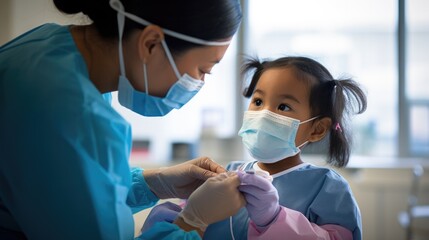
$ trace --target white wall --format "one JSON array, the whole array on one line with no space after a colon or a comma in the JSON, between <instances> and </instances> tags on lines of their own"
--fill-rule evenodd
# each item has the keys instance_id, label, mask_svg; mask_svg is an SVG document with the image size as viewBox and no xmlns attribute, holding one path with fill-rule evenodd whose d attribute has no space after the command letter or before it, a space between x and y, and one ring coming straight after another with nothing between
<instances>
[{"instance_id":1,"label":"white wall","mask_svg":"<svg viewBox=\"0 0 429 240\"><path fill-rule=\"evenodd\" d=\"M411 166L408 168L374 168L362 169L355 171L345 169L339 172L348 180L356 198L362 213L363 231L363 239L368 240L382 240L386 239L393 240L405 240L405 232L398 222L397 217L399 212L407 209L407 199L410 189L412 177ZM429 239L429 217L415 222L414 227L416 235L414 239ZM429 168L426 168L420 189L420 203L429 205Z\"/></svg>"},{"instance_id":2,"label":"white wall","mask_svg":"<svg viewBox=\"0 0 429 240\"><path fill-rule=\"evenodd\" d=\"M49 22L55 22L61 24L84 23L88 20L80 14L73 16L63 14L56 10L52 0L0 0L0 24L1 28L0 45L10 40L28 30L41 24Z\"/></svg>"},{"instance_id":3,"label":"white wall","mask_svg":"<svg viewBox=\"0 0 429 240\"><path fill-rule=\"evenodd\" d=\"M11 26L10 22L11 8L11 0L1 0L0 5L0 45L8 41L11 35L11 29L10 31Z\"/></svg>"}]
</instances>

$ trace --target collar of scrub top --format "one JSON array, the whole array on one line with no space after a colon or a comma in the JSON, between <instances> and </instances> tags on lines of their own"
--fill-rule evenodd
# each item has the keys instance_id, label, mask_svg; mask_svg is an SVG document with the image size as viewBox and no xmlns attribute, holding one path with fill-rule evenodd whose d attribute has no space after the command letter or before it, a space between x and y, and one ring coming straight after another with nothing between
<instances>
[{"instance_id":1,"label":"collar of scrub top","mask_svg":"<svg viewBox=\"0 0 429 240\"><path fill-rule=\"evenodd\" d=\"M126 12L120 0L110 0L110 6L118 13L117 16L119 36L119 44L120 70L122 75L125 76L125 68L123 60L122 39L125 21L125 17L126 17L135 22L145 26L152 25L152 23L137 16L133 14ZM209 41L179 33L168 29L162 28L164 33L173 37L186 41L197 44L211 46L224 46L230 44L232 40L224 41ZM166 49L166 53L168 58L172 58L171 54L168 49L164 40L162 42L164 49ZM173 70L175 71L176 75L180 75L176 66L173 66Z\"/></svg>"}]
</instances>

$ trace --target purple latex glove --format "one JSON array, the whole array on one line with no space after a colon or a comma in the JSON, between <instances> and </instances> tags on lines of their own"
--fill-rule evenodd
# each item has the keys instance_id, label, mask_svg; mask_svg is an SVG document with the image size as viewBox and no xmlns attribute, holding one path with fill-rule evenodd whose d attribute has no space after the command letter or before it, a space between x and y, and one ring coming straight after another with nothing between
<instances>
[{"instance_id":1,"label":"purple latex glove","mask_svg":"<svg viewBox=\"0 0 429 240\"><path fill-rule=\"evenodd\" d=\"M243 194L247 202L246 207L250 218L259 228L264 228L270 225L280 212L279 198L277 190L268 179L256 174L239 171L238 173L241 183L239 189Z\"/></svg>"},{"instance_id":2,"label":"purple latex glove","mask_svg":"<svg viewBox=\"0 0 429 240\"><path fill-rule=\"evenodd\" d=\"M141 230L143 232L147 230L153 226L156 222L160 222L165 221L172 223L177 217L177 216L182 209L179 205L177 205L171 202L165 202L156 206L152 209L144 223L144 224Z\"/></svg>"}]
</instances>

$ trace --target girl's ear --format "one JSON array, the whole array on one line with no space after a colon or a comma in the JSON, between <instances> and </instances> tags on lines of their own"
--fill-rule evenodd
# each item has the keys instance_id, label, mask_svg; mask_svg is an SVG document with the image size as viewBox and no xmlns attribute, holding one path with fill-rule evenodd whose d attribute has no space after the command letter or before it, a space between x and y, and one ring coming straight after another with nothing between
<instances>
[{"instance_id":1,"label":"girl's ear","mask_svg":"<svg viewBox=\"0 0 429 240\"><path fill-rule=\"evenodd\" d=\"M321 140L329 131L332 125L332 121L329 117L326 117L316 120L316 124L315 122L312 127L312 132L309 139L309 142L316 142Z\"/></svg>"},{"instance_id":2,"label":"girl's ear","mask_svg":"<svg viewBox=\"0 0 429 240\"><path fill-rule=\"evenodd\" d=\"M164 38L164 34L161 28L155 25L149 25L144 28L140 33L140 35L138 39L138 46L139 56L141 60L147 61L154 53L153 49L154 50L158 45L159 47L161 42Z\"/></svg>"}]
</instances>

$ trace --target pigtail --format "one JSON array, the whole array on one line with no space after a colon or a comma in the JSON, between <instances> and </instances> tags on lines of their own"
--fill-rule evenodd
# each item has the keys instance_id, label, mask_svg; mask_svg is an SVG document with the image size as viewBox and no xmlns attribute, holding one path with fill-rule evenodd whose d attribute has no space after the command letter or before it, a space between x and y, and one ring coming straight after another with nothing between
<instances>
[{"instance_id":1,"label":"pigtail","mask_svg":"<svg viewBox=\"0 0 429 240\"><path fill-rule=\"evenodd\" d=\"M249 85L244 89L243 94L244 97L249 98L251 97L258 81L263 71L263 64L257 57L253 58L249 57L244 60L241 71L242 79L246 79L246 74L248 74L252 71L254 70L254 72Z\"/></svg>"},{"instance_id":2,"label":"pigtail","mask_svg":"<svg viewBox=\"0 0 429 240\"><path fill-rule=\"evenodd\" d=\"M332 112L331 119L333 124L330 133L330 140L328 158L328 163L337 167L345 167L348 163L351 151L352 139L351 129L346 124L348 121L351 114L361 114L366 110L367 102L365 94L356 82L351 79L345 79L343 80L332 80L327 82L332 88L331 92L332 94Z\"/></svg>"}]
</instances>

